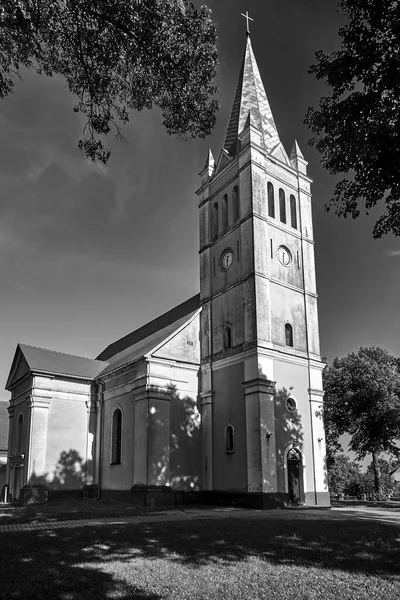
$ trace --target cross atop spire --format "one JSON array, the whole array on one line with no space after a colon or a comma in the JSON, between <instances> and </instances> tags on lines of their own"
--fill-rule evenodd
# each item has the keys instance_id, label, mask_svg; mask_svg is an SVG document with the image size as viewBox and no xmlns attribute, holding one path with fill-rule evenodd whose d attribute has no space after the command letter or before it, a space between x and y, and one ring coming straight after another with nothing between
<instances>
[{"instance_id":1,"label":"cross atop spire","mask_svg":"<svg viewBox=\"0 0 400 600\"><path fill-rule=\"evenodd\" d=\"M249 24L249 20L254 22L254 18L253 20L248 14L248 12L246 9L246 14L242 13L241 14L246 20L246 35L249 36L250 34Z\"/></svg>"}]
</instances>

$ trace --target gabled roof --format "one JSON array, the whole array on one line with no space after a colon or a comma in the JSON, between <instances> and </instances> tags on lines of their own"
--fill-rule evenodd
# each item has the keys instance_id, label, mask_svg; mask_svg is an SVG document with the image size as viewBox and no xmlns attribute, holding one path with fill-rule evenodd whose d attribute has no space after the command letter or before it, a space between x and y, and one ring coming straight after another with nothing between
<instances>
[{"instance_id":1,"label":"gabled roof","mask_svg":"<svg viewBox=\"0 0 400 600\"><path fill-rule=\"evenodd\" d=\"M21 353L26 361L30 371L38 373L57 375L62 375L80 379L91 380L97 377L102 370L106 367L108 363L90 358L72 355L24 344L18 344L15 356L6 387L7 390L11 384L16 365L19 361Z\"/></svg>"},{"instance_id":2,"label":"gabled roof","mask_svg":"<svg viewBox=\"0 0 400 600\"><path fill-rule=\"evenodd\" d=\"M134 362L143 357L149 356L153 351L157 350L159 346L170 339L176 334L187 324L188 324L199 311L199 306L198 308L169 323L163 328L153 332L146 337L138 341L110 358L108 366L103 371L100 375L101 377L115 370L123 367Z\"/></svg>"},{"instance_id":3,"label":"gabled roof","mask_svg":"<svg viewBox=\"0 0 400 600\"><path fill-rule=\"evenodd\" d=\"M125 350L130 349L141 341L144 341L151 336L157 333L161 334L163 330L167 329L169 325L176 325L176 322L181 319L189 319L191 314L200 308L200 295L198 294L183 303L129 334L111 344L97 356L97 360L108 361ZM143 356L146 353L142 352Z\"/></svg>"},{"instance_id":4,"label":"gabled roof","mask_svg":"<svg viewBox=\"0 0 400 600\"><path fill-rule=\"evenodd\" d=\"M253 124L262 134L262 142L266 150L271 153L279 148L284 152L280 154L280 159L289 164L289 162L280 140L277 129L263 84L255 57L251 45L250 36L247 36L247 44L237 86L224 146L231 156L235 157L238 151L238 137L245 127L250 110Z\"/></svg>"},{"instance_id":5,"label":"gabled roof","mask_svg":"<svg viewBox=\"0 0 400 600\"><path fill-rule=\"evenodd\" d=\"M91 380L135 361L147 355L176 333L198 313L200 306L200 295L198 294L188 300L110 345L95 359L72 355L23 344L18 345L5 389L10 390L14 380L20 377L29 370L33 372L71 377L80 379ZM20 376L18 369L22 361L25 365Z\"/></svg>"}]
</instances>

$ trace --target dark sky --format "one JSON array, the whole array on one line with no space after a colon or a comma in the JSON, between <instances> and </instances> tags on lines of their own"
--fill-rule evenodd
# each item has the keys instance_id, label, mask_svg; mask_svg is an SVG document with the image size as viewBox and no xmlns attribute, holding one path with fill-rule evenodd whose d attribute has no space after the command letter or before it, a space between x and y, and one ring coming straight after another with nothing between
<instances>
[{"instance_id":1,"label":"dark sky","mask_svg":"<svg viewBox=\"0 0 400 600\"><path fill-rule=\"evenodd\" d=\"M17 342L21 342L93 357L111 342L198 292L198 223L196 190L208 147L217 157L223 141L245 45L245 23L240 13L248 10L253 19L252 44L281 138L289 153L296 137L309 164L309 175L314 179L313 196L317 278L322 355L329 357L342 356L362 345L379 345L400 356L399 292L400 240L390 236L380 241L372 240L373 215L354 221L340 220L322 207L333 191L334 179L321 169L316 151L307 146L308 132L302 121L309 105L315 105L325 88L306 72L317 49L331 50L338 46L337 30L342 21L334 0L246 0L213 0L209 3L218 29L220 61L218 72L219 100L222 106L213 136L204 141L179 142L165 134L158 111L133 114L126 131L127 145L110 140L112 156L106 169L88 162L76 147L83 123L72 110L74 102L60 77L51 79L26 72L22 84L17 83L14 94L0 103L0 246L1 306L0 379L5 383ZM0 398L8 398L8 392L0 392Z\"/></svg>"}]
</instances>

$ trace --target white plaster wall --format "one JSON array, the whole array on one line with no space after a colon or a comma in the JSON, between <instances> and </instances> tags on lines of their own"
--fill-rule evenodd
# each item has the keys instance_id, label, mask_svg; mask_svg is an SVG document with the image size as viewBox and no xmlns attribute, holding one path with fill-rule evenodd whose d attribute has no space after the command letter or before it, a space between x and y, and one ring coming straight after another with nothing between
<instances>
[{"instance_id":1,"label":"white plaster wall","mask_svg":"<svg viewBox=\"0 0 400 600\"><path fill-rule=\"evenodd\" d=\"M111 399L105 400L103 404L103 436L102 459L102 485L105 489L124 490L130 489L133 484L134 439L134 410L135 404L132 398L132 394L128 392ZM114 412L118 407L122 412L122 437L121 464L112 464L112 432L113 416Z\"/></svg>"},{"instance_id":2,"label":"white plaster wall","mask_svg":"<svg viewBox=\"0 0 400 600\"><path fill-rule=\"evenodd\" d=\"M311 408L313 429L314 441L315 478L315 486L317 492L328 492L328 486L326 464L325 434L323 420L323 401L315 400L311 402Z\"/></svg>"},{"instance_id":3,"label":"white plaster wall","mask_svg":"<svg viewBox=\"0 0 400 600\"><path fill-rule=\"evenodd\" d=\"M134 402L134 421L135 425L134 430L134 440L133 469L134 485L147 485L147 468L148 464L147 459L148 454L147 450L148 430L148 399L141 399Z\"/></svg>"}]
</instances>

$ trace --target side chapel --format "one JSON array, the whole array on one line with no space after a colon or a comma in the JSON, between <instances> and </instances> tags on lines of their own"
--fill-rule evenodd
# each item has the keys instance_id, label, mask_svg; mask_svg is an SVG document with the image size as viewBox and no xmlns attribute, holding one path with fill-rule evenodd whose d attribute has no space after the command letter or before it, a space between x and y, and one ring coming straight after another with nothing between
<instances>
[{"instance_id":1,"label":"side chapel","mask_svg":"<svg viewBox=\"0 0 400 600\"><path fill-rule=\"evenodd\" d=\"M307 164L296 141L289 157L281 143L248 35L224 146L216 162L208 152L198 189L200 234L200 293L147 324L111 344L94 359L18 344L6 387L11 392L7 479L12 500L25 502L60 495L124 500L144 505L163 505L193 502L236 504L263 508L297 504L329 506L323 420L322 364L320 355L311 196Z\"/></svg>"}]
</instances>

